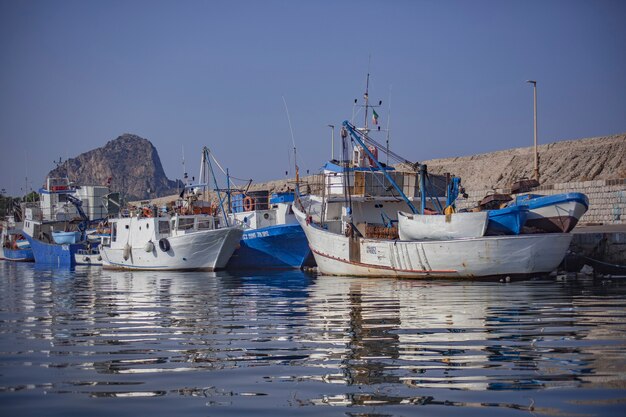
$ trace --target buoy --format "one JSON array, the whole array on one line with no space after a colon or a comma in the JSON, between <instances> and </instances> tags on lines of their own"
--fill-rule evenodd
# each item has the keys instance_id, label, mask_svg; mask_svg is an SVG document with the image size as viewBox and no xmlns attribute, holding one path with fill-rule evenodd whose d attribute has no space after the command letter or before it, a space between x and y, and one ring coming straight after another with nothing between
<instances>
[{"instance_id":1,"label":"buoy","mask_svg":"<svg viewBox=\"0 0 626 417\"><path fill-rule=\"evenodd\" d=\"M130 245L128 243L124 246L123 253L123 259L127 261L130 256L130 253L131 249Z\"/></svg>"},{"instance_id":2,"label":"buoy","mask_svg":"<svg viewBox=\"0 0 626 417\"><path fill-rule=\"evenodd\" d=\"M251 197L247 196L246 196L243 201L243 205L244 211L250 211L254 210L255 206L254 201Z\"/></svg>"},{"instance_id":3,"label":"buoy","mask_svg":"<svg viewBox=\"0 0 626 417\"><path fill-rule=\"evenodd\" d=\"M151 240L147 242L144 247L144 250L149 253L153 251L154 249L154 245L152 241Z\"/></svg>"},{"instance_id":4,"label":"buoy","mask_svg":"<svg viewBox=\"0 0 626 417\"><path fill-rule=\"evenodd\" d=\"M161 238L159 241L159 246L162 251L167 252L169 251L171 247L169 242L167 238Z\"/></svg>"}]
</instances>

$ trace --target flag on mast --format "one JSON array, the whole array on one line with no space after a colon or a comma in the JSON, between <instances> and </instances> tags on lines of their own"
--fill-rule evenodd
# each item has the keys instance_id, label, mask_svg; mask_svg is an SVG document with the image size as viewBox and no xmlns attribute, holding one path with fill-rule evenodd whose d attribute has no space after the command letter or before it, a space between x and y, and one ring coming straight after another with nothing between
<instances>
[{"instance_id":1,"label":"flag on mast","mask_svg":"<svg viewBox=\"0 0 626 417\"><path fill-rule=\"evenodd\" d=\"M372 118L373 123L376 125L378 125L378 120L379 116L378 115L374 109L372 109L373 113Z\"/></svg>"}]
</instances>

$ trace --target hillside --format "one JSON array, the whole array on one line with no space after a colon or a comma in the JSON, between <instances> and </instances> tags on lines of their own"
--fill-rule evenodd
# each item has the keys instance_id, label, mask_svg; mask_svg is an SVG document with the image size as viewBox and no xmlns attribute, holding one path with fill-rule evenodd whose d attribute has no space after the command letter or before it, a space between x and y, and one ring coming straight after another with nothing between
<instances>
[{"instance_id":1,"label":"hillside","mask_svg":"<svg viewBox=\"0 0 626 417\"><path fill-rule=\"evenodd\" d=\"M569 182L626 178L626 133L610 136L557 142L538 146L540 180L541 184L552 184ZM428 166L429 173L440 174L448 172L461 177L465 188L472 189L507 188L515 181L523 177L531 178L534 161L533 147L526 147L469 156L422 161Z\"/></svg>"}]
</instances>

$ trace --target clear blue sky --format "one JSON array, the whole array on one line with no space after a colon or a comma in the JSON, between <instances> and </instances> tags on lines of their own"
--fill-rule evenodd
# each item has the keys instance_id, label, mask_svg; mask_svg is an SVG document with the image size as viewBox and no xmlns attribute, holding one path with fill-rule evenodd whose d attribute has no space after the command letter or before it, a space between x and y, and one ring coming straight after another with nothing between
<instances>
[{"instance_id":1,"label":"clear blue sky","mask_svg":"<svg viewBox=\"0 0 626 417\"><path fill-rule=\"evenodd\" d=\"M623 133L626 127L626 1L499 1L323 1L272 0L252 1L64 1L0 0L0 186L12 195L21 194L27 176L30 188L37 189L60 156L64 159L98 147L124 133L134 133L150 140L156 146L169 179L182 178L182 147L190 175L197 175L201 147L207 145L232 175L257 181L282 178L290 167L292 140L283 99L287 102L302 171L316 172L330 156L330 129L326 126L351 118L353 99L362 97L369 62L371 99L384 101L379 111L381 124L386 127L389 110L392 149L412 161L474 154L531 145L533 140L532 113L532 87L526 80L538 80L539 143Z\"/></svg>"}]
</instances>

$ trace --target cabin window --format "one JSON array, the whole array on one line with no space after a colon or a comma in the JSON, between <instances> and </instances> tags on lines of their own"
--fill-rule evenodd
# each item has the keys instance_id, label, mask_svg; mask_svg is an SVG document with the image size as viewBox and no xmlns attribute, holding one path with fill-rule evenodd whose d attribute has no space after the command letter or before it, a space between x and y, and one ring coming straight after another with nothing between
<instances>
[{"instance_id":1,"label":"cabin window","mask_svg":"<svg viewBox=\"0 0 626 417\"><path fill-rule=\"evenodd\" d=\"M146 224L146 229L149 229L149 223Z\"/></svg>"},{"instance_id":2,"label":"cabin window","mask_svg":"<svg viewBox=\"0 0 626 417\"><path fill-rule=\"evenodd\" d=\"M170 232L170 225L169 221L165 220L163 220L158 222L159 233L165 234L169 234Z\"/></svg>"},{"instance_id":3,"label":"cabin window","mask_svg":"<svg viewBox=\"0 0 626 417\"><path fill-rule=\"evenodd\" d=\"M199 218L198 221L198 227L197 225L198 230L204 230L209 229L209 230L213 228L213 218L211 217L208 217L204 218Z\"/></svg>"},{"instance_id":4,"label":"cabin window","mask_svg":"<svg viewBox=\"0 0 626 417\"><path fill-rule=\"evenodd\" d=\"M182 217L184 218L179 218L178 225L178 230L190 230L194 228L194 218L186 218Z\"/></svg>"},{"instance_id":5,"label":"cabin window","mask_svg":"<svg viewBox=\"0 0 626 417\"><path fill-rule=\"evenodd\" d=\"M117 223L112 223L111 228L111 241L114 242L116 241L117 233Z\"/></svg>"}]
</instances>

